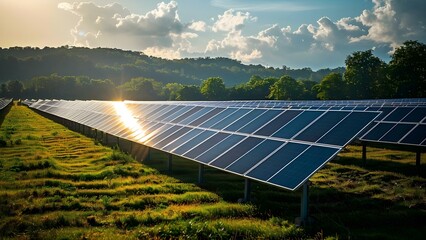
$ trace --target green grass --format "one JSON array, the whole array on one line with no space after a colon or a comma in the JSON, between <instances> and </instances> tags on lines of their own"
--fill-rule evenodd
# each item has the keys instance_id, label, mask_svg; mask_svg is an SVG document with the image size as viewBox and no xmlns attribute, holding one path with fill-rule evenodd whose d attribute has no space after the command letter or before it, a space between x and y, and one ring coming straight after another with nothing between
<instances>
[{"instance_id":1,"label":"green grass","mask_svg":"<svg viewBox=\"0 0 426 240\"><path fill-rule=\"evenodd\" d=\"M301 238L309 234L291 224L281 224L262 217L255 205L224 201L222 197L197 185L192 181L182 181L174 176L160 173L161 169L154 168L135 161L132 157L117 150L102 146L96 141L74 132L36 114L26 107L14 106L9 113L0 129L0 138L5 140L6 146L0 148L0 239L25 239L29 238L44 239L104 239L131 238L135 239L158 238L185 238L189 239L208 238L239 238L256 239L260 238L277 239L288 237Z\"/></svg>"},{"instance_id":2,"label":"green grass","mask_svg":"<svg viewBox=\"0 0 426 240\"><path fill-rule=\"evenodd\" d=\"M205 168L204 183L197 185L198 164L181 158L173 158L173 171L169 174L166 154L156 151L152 152L151 159L142 163L119 151L99 145L97 141L71 131L34 113L25 107L13 106L0 129L0 137L8 146L0 148L0 239L83 239L208 239L322 239L326 238L355 239L423 239L426 233L426 227L423 223L426 216L425 164L421 165L422 171L419 176L415 169L415 153L374 148L368 148L368 163L364 167L361 160L361 147L351 145L335 160L328 164L311 178L310 197L310 212L315 223L312 227L300 228L293 224L300 211L300 191L291 192L257 182L252 183L252 202L247 204L238 203L243 196L244 182L240 177L210 168Z\"/></svg>"}]
</instances>

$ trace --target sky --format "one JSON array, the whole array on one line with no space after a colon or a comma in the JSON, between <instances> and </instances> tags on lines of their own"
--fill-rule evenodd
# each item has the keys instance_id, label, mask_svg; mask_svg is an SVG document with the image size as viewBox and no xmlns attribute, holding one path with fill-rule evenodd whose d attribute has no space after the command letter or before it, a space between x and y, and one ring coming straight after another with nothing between
<instances>
[{"instance_id":1,"label":"sky","mask_svg":"<svg viewBox=\"0 0 426 240\"><path fill-rule=\"evenodd\" d=\"M226 57L238 60L246 64L261 64L265 66L298 68L307 67L314 69L339 67L344 66L346 57L355 51L364 51L372 48L374 54L387 62L391 53L405 41L414 40L426 43L426 0L177 0L165 1L143 0L88 0L84 1L44 0L0 0L0 47L26 46L39 47L77 46L118 48L127 50L140 51L148 55L171 59L194 57Z\"/></svg>"}]
</instances>

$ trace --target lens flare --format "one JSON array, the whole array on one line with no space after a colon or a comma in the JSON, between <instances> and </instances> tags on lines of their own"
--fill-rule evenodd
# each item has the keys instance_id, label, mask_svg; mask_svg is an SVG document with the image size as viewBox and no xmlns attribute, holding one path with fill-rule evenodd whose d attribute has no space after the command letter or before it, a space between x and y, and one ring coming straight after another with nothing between
<instances>
[{"instance_id":1,"label":"lens flare","mask_svg":"<svg viewBox=\"0 0 426 240\"><path fill-rule=\"evenodd\" d=\"M132 138L139 142L143 142L146 140L147 136L141 125L139 124L137 119L133 116L131 111L127 108L126 104L122 102L116 102L113 104L116 112L123 124L125 126L132 131Z\"/></svg>"}]
</instances>

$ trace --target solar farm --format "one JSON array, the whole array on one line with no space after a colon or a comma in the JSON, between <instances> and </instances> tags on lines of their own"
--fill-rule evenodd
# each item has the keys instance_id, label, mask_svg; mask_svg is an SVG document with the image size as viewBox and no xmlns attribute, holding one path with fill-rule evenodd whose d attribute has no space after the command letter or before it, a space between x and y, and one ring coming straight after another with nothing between
<instances>
[{"instance_id":1,"label":"solar farm","mask_svg":"<svg viewBox=\"0 0 426 240\"><path fill-rule=\"evenodd\" d=\"M8 99L0 98L0 127L2 123L4 119L4 118L6 115L12 104L13 100L14 99Z\"/></svg>"},{"instance_id":2,"label":"solar farm","mask_svg":"<svg viewBox=\"0 0 426 240\"><path fill-rule=\"evenodd\" d=\"M266 101L254 102L121 102L44 100L32 103L25 102L31 108L67 120L69 125L76 124L117 137L117 143L122 139L170 154L182 157L200 164L200 173L204 165L239 175L249 180L255 180L290 190L297 189L307 182L311 176L333 158L348 144L358 136L360 141L389 143L413 146L417 147L419 153L426 145L426 99L399 99L401 100L323 102L319 101L293 102L270 102ZM303 210L301 215L302 221L306 221L307 211ZM245 194L247 201L249 193Z\"/></svg>"},{"instance_id":3,"label":"solar farm","mask_svg":"<svg viewBox=\"0 0 426 240\"><path fill-rule=\"evenodd\" d=\"M191 162L198 165L198 185L206 181L204 175L207 169L216 169L230 174L244 181L244 194L241 202L251 202L252 183L261 183L287 191L300 191L300 212L295 223L299 225L308 226L316 223L310 218L309 207L309 191L310 179L330 162L337 158L339 153L344 153L350 144L362 145L363 153L363 160L366 161L366 150L369 145L416 152L415 166L420 172L421 154L426 148L426 99L389 99L385 100L328 101L258 101L184 102L147 102L125 101L121 102L105 101L26 100L21 103L38 113L59 123L74 131L82 133L107 145L116 146L142 162L147 161L154 157L152 152L165 154L169 172L172 173L174 158Z\"/></svg>"}]
</instances>

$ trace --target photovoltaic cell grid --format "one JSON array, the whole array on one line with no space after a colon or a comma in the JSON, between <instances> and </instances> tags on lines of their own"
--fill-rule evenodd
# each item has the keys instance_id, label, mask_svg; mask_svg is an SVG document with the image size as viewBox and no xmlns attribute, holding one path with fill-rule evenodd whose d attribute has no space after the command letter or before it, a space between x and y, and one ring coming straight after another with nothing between
<instances>
[{"instance_id":1,"label":"photovoltaic cell grid","mask_svg":"<svg viewBox=\"0 0 426 240\"><path fill-rule=\"evenodd\" d=\"M268 109L241 107L223 107L212 104L207 105L187 104L175 102L112 102L90 101L53 101L46 100L32 103L30 107L100 130L115 136L135 142L239 175L288 189L293 190L297 188L332 158L376 117L380 114L376 112L288 109Z\"/></svg>"},{"instance_id":2,"label":"photovoltaic cell grid","mask_svg":"<svg viewBox=\"0 0 426 240\"><path fill-rule=\"evenodd\" d=\"M380 111L381 113L376 119L374 125L360 133L360 140L364 141L385 143L423 147L426 145L426 99L417 98L419 99L393 99L371 100L354 100L332 101L240 101L216 102L224 106L263 108L309 109L312 110L316 109L321 110L345 110L368 111ZM206 105L216 103L203 102Z\"/></svg>"},{"instance_id":3,"label":"photovoltaic cell grid","mask_svg":"<svg viewBox=\"0 0 426 240\"><path fill-rule=\"evenodd\" d=\"M2 110L7 106L14 100L12 99L8 99L0 98L0 111Z\"/></svg>"},{"instance_id":4,"label":"photovoltaic cell grid","mask_svg":"<svg viewBox=\"0 0 426 240\"><path fill-rule=\"evenodd\" d=\"M419 99L390 99L368 100L330 100L324 101L316 100L294 101L261 100L251 101L237 101L197 102L197 104L202 105L211 105L227 107L239 107L262 108L285 108L308 109L338 110L363 110L370 107L379 107L386 106L390 107L407 106L426 106L426 99L417 98ZM184 104L191 104L191 102L188 102Z\"/></svg>"},{"instance_id":5,"label":"photovoltaic cell grid","mask_svg":"<svg viewBox=\"0 0 426 240\"><path fill-rule=\"evenodd\" d=\"M426 106L418 106L416 107L395 107L384 116L375 121L375 125L361 136L360 140L364 141L396 144L403 145L422 146L422 147L426 146Z\"/></svg>"}]
</instances>

